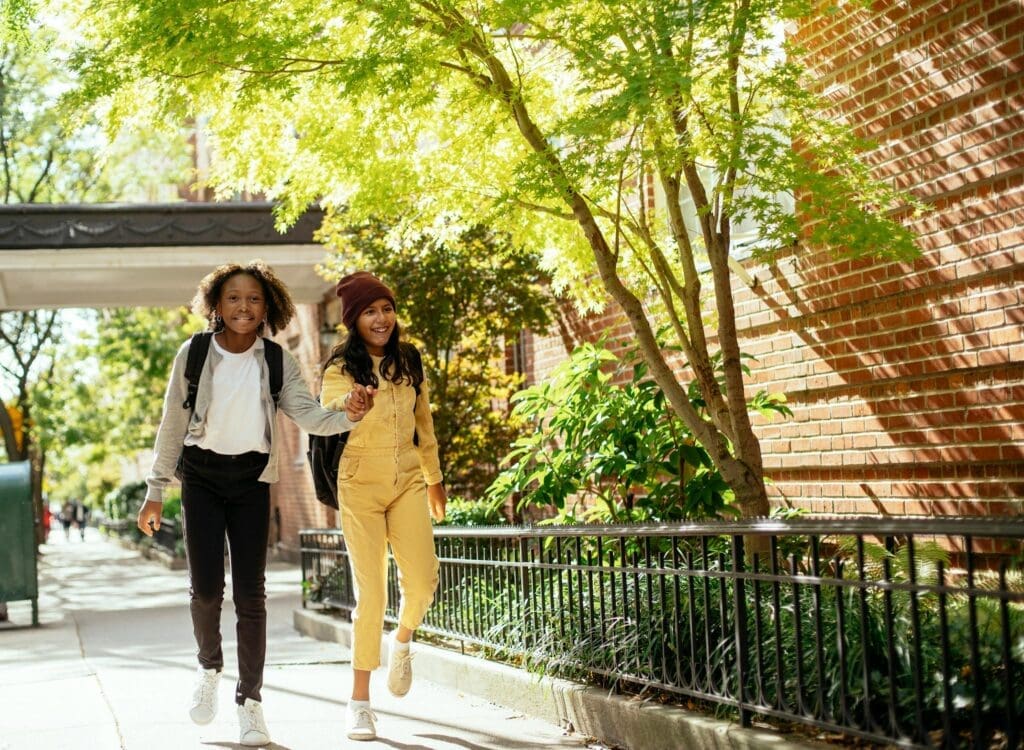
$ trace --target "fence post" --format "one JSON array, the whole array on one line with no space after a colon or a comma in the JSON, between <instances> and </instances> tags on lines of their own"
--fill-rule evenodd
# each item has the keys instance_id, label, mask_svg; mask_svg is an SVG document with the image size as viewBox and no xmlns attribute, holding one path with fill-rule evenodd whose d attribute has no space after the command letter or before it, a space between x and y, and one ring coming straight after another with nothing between
<instances>
[{"instance_id":1,"label":"fence post","mask_svg":"<svg viewBox=\"0 0 1024 750\"><path fill-rule=\"evenodd\" d=\"M527 561L530 554L529 547L531 538L526 535L519 537L519 557L521 576L520 580L521 586L520 592L524 608L524 620L526 629L524 635L524 647L528 649L533 647L533 629L534 625L532 595L532 573L528 566Z\"/></svg>"},{"instance_id":2,"label":"fence post","mask_svg":"<svg viewBox=\"0 0 1024 750\"><path fill-rule=\"evenodd\" d=\"M749 659L749 647L747 629L747 611L745 595L745 555L743 535L733 535L733 577L735 639L737 659L737 690L736 694L740 726L748 728L752 725L752 713L747 707L745 684Z\"/></svg>"}]
</instances>

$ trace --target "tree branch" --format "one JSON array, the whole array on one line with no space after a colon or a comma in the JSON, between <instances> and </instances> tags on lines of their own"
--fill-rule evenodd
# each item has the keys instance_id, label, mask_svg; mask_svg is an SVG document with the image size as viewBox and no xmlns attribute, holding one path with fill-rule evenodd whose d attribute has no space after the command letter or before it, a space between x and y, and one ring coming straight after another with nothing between
<instances>
[{"instance_id":1,"label":"tree branch","mask_svg":"<svg viewBox=\"0 0 1024 750\"><path fill-rule=\"evenodd\" d=\"M49 175L50 170L54 164L55 152L56 147L52 144L47 153L46 160L40 173L37 179L29 192L25 202L31 203L35 202L39 191Z\"/></svg>"}]
</instances>

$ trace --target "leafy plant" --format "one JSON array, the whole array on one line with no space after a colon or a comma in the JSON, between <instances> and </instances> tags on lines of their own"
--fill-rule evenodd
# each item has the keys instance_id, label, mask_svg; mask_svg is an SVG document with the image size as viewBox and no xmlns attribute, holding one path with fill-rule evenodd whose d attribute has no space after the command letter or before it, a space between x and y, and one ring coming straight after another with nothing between
<instances>
[{"instance_id":1,"label":"leafy plant","mask_svg":"<svg viewBox=\"0 0 1024 750\"><path fill-rule=\"evenodd\" d=\"M554 369L549 379L515 394L513 416L529 423L534 428L515 442L505 460L506 467L486 491L491 502L516 495L521 505L550 505L560 509L555 522L593 521L620 522L715 518L738 513L732 503L733 495L707 453L667 403L665 395L648 373L648 367L634 350L619 358L599 344L584 344L576 349L568 360ZM771 413L789 413L783 396L760 393L750 408ZM694 409L705 408L697 389L690 389Z\"/></svg>"},{"instance_id":2,"label":"leafy plant","mask_svg":"<svg viewBox=\"0 0 1024 750\"><path fill-rule=\"evenodd\" d=\"M114 520L118 520L134 518L145 497L147 486L144 480L123 485L109 492L103 499L104 512L107 518Z\"/></svg>"},{"instance_id":3,"label":"leafy plant","mask_svg":"<svg viewBox=\"0 0 1024 750\"><path fill-rule=\"evenodd\" d=\"M499 506L492 502L482 501L476 501L459 497L450 497L447 504L445 520L436 525L455 526L488 526L501 524L507 522L500 512Z\"/></svg>"}]
</instances>

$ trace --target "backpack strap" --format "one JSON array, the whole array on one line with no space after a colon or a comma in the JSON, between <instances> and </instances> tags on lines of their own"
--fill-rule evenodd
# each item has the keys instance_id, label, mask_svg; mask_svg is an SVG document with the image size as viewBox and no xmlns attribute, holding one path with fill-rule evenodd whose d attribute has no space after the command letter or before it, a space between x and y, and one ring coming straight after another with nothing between
<instances>
[{"instance_id":1,"label":"backpack strap","mask_svg":"<svg viewBox=\"0 0 1024 750\"><path fill-rule=\"evenodd\" d=\"M277 408L283 384L283 349L279 344L267 338L264 338L264 357L268 367L269 373L269 381L270 389L275 409Z\"/></svg>"},{"instance_id":2,"label":"backpack strap","mask_svg":"<svg viewBox=\"0 0 1024 750\"><path fill-rule=\"evenodd\" d=\"M194 408L199 381L208 352L213 333L208 331L193 334L191 338L186 362L185 375L187 382L187 396L181 407L190 410Z\"/></svg>"},{"instance_id":3,"label":"backpack strap","mask_svg":"<svg viewBox=\"0 0 1024 750\"><path fill-rule=\"evenodd\" d=\"M185 373L188 390L186 399L182 405L186 410L194 408L200 378L208 353L213 332L200 332L192 336L187 357ZM277 408L283 384L283 348L271 339L264 339L264 357L268 367L270 389L275 408Z\"/></svg>"}]
</instances>

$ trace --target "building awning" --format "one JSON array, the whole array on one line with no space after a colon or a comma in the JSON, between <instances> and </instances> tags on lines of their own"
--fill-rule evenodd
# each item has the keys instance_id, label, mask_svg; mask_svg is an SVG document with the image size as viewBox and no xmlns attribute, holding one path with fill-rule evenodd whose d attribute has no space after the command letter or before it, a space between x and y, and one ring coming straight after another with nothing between
<instances>
[{"instance_id":1,"label":"building awning","mask_svg":"<svg viewBox=\"0 0 1024 750\"><path fill-rule=\"evenodd\" d=\"M35 204L0 205L0 310L51 308L144 306L169 307L188 304L201 278L219 264L263 258L288 286L296 303L317 303L332 286L315 272L315 266L325 258L326 248L313 240L324 214L313 208L283 235L275 229L271 203L181 203L167 204L109 204L87 205Z\"/></svg>"}]
</instances>

